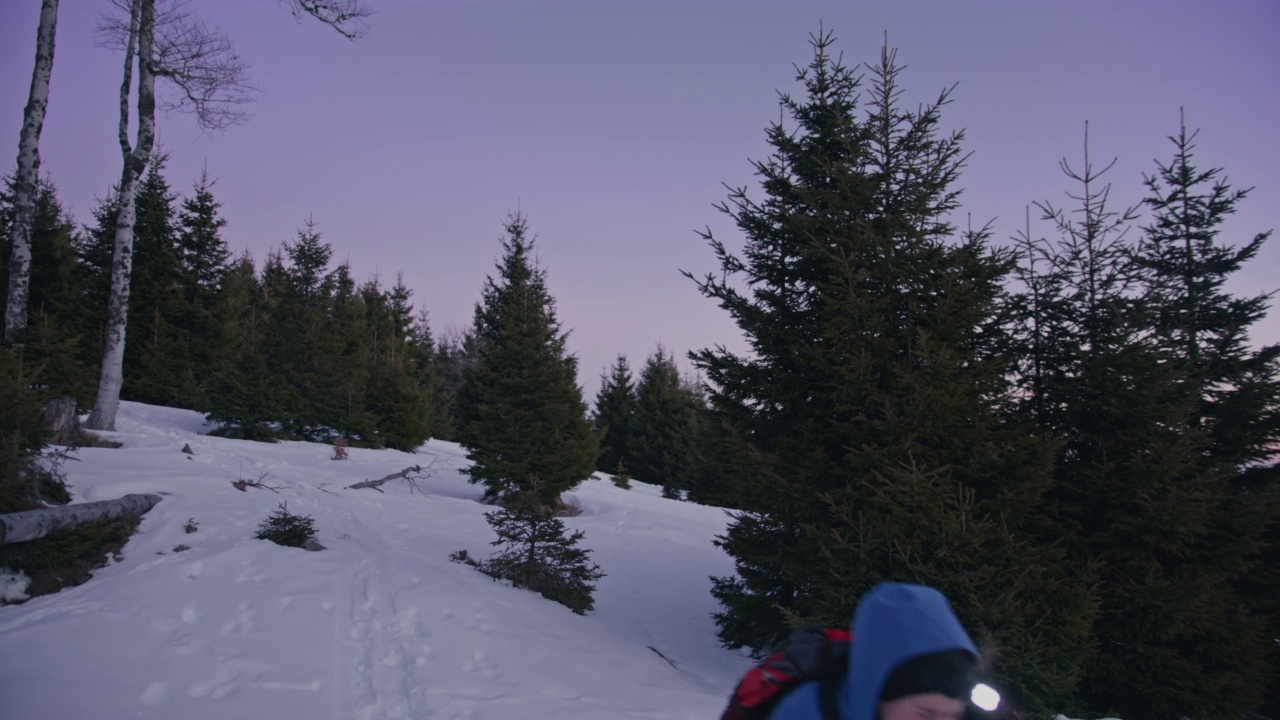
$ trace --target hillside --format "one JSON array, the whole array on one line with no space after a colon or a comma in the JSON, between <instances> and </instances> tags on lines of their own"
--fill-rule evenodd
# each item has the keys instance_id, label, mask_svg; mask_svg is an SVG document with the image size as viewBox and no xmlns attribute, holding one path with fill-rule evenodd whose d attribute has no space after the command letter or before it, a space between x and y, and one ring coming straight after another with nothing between
<instances>
[{"instance_id":1,"label":"hillside","mask_svg":"<svg viewBox=\"0 0 1280 720\"><path fill-rule=\"evenodd\" d=\"M467 461L458 445L431 440L417 454L351 449L348 461L332 461L332 447L307 443L262 444L207 436L201 415L191 412L125 402L114 434L121 449L81 449L66 471L76 502L113 498L128 493L160 493L165 499L147 515L122 556L84 585L0 609L0 717L24 720L79 718L358 718L715 718L748 659L718 647L708 576L732 573L731 559L711 544L728 520L723 510L661 499L659 489L636 482L629 492L594 478L567 496L584 511L564 522L579 531L606 576L597 586L595 611L581 617L532 593L506 586L448 558L459 548L487 558L494 535L484 519L479 490L457 472ZM253 539L256 528L283 501L294 514L312 516L325 551L312 553ZM345 489L351 484L429 462L432 475L414 488L396 480L376 489ZM236 490L230 483L244 477L279 489ZM183 531L191 518L198 527L194 534Z\"/></svg>"}]
</instances>

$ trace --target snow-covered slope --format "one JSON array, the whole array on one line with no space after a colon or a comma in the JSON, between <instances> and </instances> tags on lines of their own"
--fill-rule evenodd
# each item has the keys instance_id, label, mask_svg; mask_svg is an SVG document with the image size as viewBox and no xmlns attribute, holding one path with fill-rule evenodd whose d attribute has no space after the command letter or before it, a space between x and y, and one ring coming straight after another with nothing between
<instances>
[{"instance_id":1,"label":"snow-covered slope","mask_svg":"<svg viewBox=\"0 0 1280 720\"><path fill-rule=\"evenodd\" d=\"M487 558L494 535L485 521L479 491L457 472L467 462L458 445L432 440L416 454L351 449L349 461L331 461L332 447L306 443L263 444L209 437L199 414L124 402L113 438L125 444L121 449L82 449L66 470L77 502L113 498L131 492L161 493L165 499L147 515L119 561L99 571L88 584L0 610L0 719L19 720L90 718L309 718L469 718L484 719L715 718L749 659L720 648L715 638L709 576L731 574L732 562L711 543L728 521L722 510L661 499L656 488L637 483L627 492L600 478L587 481L570 495L583 513L564 522L586 534L583 542L607 576L597 584L596 611L581 617L530 592L508 587L448 558L456 549ZM315 520L323 553L286 548L252 538L258 526L280 503ZM419 490L393 480L379 491L345 486L427 462L433 469ZM236 490L231 481L261 478L279 491ZM199 526L194 534L183 531L190 518Z\"/></svg>"}]
</instances>

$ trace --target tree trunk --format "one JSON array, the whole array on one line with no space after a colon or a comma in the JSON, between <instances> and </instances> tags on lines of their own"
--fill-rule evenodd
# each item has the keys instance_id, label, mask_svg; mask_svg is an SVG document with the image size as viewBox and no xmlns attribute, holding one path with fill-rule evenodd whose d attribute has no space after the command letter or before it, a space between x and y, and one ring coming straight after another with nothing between
<instances>
[{"instance_id":1,"label":"tree trunk","mask_svg":"<svg viewBox=\"0 0 1280 720\"><path fill-rule=\"evenodd\" d=\"M37 35L35 60L28 102L25 108L19 143L15 177L14 214L12 230L7 302L4 323L4 339L12 343L26 326L30 279L31 243L38 179L39 160L38 145L46 110L53 62L58 0L43 0Z\"/></svg>"},{"instance_id":2,"label":"tree trunk","mask_svg":"<svg viewBox=\"0 0 1280 720\"><path fill-rule=\"evenodd\" d=\"M154 136L155 110L155 81L152 52L154 34L155 0L133 0L131 7L131 26L120 97L119 139L123 157L123 167L119 193L106 333L97 399L86 426L91 429L114 431L123 377L123 362L132 266L136 198L142 176L150 157ZM131 148L128 136L128 103L135 46L137 60L139 85L137 102L138 114L137 145Z\"/></svg>"},{"instance_id":3,"label":"tree trunk","mask_svg":"<svg viewBox=\"0 0 1280 720\"><path fill-rule=\"evenodd\" d=\"M122 517L135 517L145 514L161 500L161 496L153 494L130 494L114 500L85 503L33 510L0 515L0 544L23 542L40 538L56 531L94 522L118 519Z\"/></svg>"}]
</instances>

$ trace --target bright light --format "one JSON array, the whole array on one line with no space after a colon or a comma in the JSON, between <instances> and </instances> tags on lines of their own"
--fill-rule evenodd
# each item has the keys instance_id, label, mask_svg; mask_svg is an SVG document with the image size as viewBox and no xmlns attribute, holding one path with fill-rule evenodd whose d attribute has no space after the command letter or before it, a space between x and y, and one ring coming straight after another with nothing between
<instances>
[{"instance_id":1,"label":"bright light","mask_svg":"<svg viewBox=\"0 0 1280 720\"><path fill-rule=\"evenodd\" d=\"M1000 701L1000 695L995 689L985 684L978 684L974 688L971 694L971 701L977 706L983 710L988 711L993 711L998 708Z\"/></svg>"}]
</instances>

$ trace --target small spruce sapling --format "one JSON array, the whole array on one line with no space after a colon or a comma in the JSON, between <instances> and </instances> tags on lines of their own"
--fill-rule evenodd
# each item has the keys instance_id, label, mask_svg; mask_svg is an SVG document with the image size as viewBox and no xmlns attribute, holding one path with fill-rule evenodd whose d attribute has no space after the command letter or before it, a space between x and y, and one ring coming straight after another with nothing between
<instances>
[{"instance_id":1,"label":"small spruce sapling","mask_svg":"<svg viewBox=\"0 0 1280 720\"><path fill-rule=\"evenodd\" d=\"M619 459L613 475L613 484L619 488L626 490L631 490L630 482L631 478L626 465L622 459Z\"/></svg>"},{"instance_id":2,"label":"small spruce sapling","mask_svg":"<svg viewBox=\"0 0 1280 720\"><path fill-rule=\"evenodd\" d=\"M303 548L315 538L314 520L309 516L301 516L290 513L287 508L287 503L282 502L274 513L260 524L255 538L269 540L283 546Z\"/></svg>"},{"instance_id":3,"label":"small spruce sapling","mask_svg":"<svg viewBox=\"0 0 1280 720\"><path fill-rule=\"evenodd\" d=\"M563 522L538 501L538 491L535 489L510 496L505 507L486 514L486 519L498 534L498 539L490 544L500 548L490 559L477 568L493 577L510 580L514 586L535 591L544 597L564 605L577 614L583 614L593 609L594 582L605 576L589 558L590 551L576 546L585 535L579 530L568 535Z\"/></svg>"}]
</instances>

